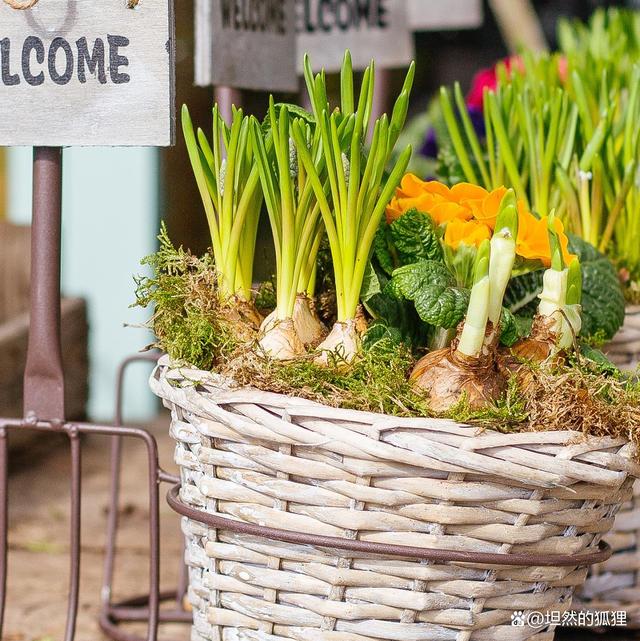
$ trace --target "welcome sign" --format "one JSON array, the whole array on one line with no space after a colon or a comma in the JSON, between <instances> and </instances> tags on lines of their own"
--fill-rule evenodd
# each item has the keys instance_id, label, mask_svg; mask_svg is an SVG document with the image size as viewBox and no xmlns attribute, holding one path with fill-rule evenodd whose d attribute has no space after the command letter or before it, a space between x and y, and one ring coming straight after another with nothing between
<instances>
[{"instance_id":1,"label":"welcome sign","mask_svg":"<svg viewBox=\"0 0 640 641\"><path fill-rule=\"evenodd\" d=\"M132 9L126 0L38 0L32 8L20 11L0 0L0 114L0 145L73 146L165 146L173 143L175 123L174 108L174 58L173 9L171 0L141 0Z\"/></svg>"},{"instance_id":2,"label":"welcome sign","mask_svg":"<svg viewBox=\"0 0 640 641\"><path fill-rule=\"evenodd\" d=\"M196 83L200 85L217 85L265 91L295 91L298 87L295 59L295 0L199 0L196 4Z\"/></svg>"},{"instance_id":3,"label":"welcome sign","mask_svg":"<svg viewBox=\"0 0 640 641\"><path fill-rule=\"evenodd\" d=\"M297 0L298 70L302 71L302 57L305 52L310 55L314 68L324 67L328 71L339 71L345 49L350 48L354 69L364 69L374 57L378 68L404 67L413 59L414 51L413 37L409 27L406 0Z\"/></svg>"}]
</instances>

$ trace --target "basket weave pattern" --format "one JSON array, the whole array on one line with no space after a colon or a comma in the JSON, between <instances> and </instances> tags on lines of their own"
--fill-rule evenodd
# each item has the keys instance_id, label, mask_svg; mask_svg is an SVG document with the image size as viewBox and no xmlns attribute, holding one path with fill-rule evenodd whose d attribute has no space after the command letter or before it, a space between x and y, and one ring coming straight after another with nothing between
<instances>
[{"instance_id":1,"label":"basket weave pattern","mask_svg":"<svg viewBox=\"0 0 640 641\"><path fill-rule=\"evenodd\" d=\"M581 602L591 610L608 611L626 611L628 627L640 629L640 484L636 483L634 487L634 495L632 500L624 504L617 517L613 530L605 538L615 553L610 559L592 568L580 594Z\"/></svg>"},{"instance_id":2,"label":"basket weave pattern","mask_svg":"<svg viewBox=\"0 0 640 641\"><path fill-rule=\"evenodd\" d=\"M630 371L634 371L640 363L640 306L636 305L626 307L625 320L623 326L610 342L607 345L605 350L609 359L622 369Z\"/></svg>"},{"instance_id":3,"label":"basket weave pattern","mask_svg":"<svg viewBox=\"0 0 640 641\"><path fill-rule=\"evenodd\" d=\"M502 434L435 419L409 419L328 407L305 400L249 389L236 389L208 372L171 368L164 358L150 380L153 389L171 411L171 433L177 443L175 457L182 473L181 501L205 512L274 528L369 541L431 548L504 553L569 554L593 549L610 528L620 503L630 499L631 483L638 472L628 442L606 438L581 439L569 432ZM211 528L185 517L182 526L187 539L186 558L190 573L189 597L194 611L193 641L406 641L551 641L554 626L536 629L511 625L514 610L568 610L574 589L584 581L587 568L485 566L475 563L435 563L292 544Z\"/></svg>"}]
</instances>

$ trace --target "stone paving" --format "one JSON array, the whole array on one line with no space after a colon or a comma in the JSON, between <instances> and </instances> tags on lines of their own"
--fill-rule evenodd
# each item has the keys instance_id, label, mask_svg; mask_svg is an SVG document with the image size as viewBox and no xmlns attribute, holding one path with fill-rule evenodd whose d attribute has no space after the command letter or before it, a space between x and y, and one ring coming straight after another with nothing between
<instances>
[{"instance_id":1,"label":"stone paving","mask_svg":"<svg viewBox=\"0 0 640 641\"><path fill-rule=\"evenodd\" d=\"M9 581L5 631L2 641L57 641L64 637L68 567L68 456L64 437L46 435L34 448L11 456ZM93 437L83 441L83 508L81 588L77 641L104 641L97 620L103 570L109 463L109 438ZM145 593L148 568L147 528L148 518L146 486L146 454L141 444L126 442L123 462L121 514L122 526L118 549L115 591L116 600ZM182 553L178 518L165 504L162 485L161 524L162 546L161 568L162 588L168 590L175 587ZM173 448L167 433L168 417L162 414L149 428L158 440L162 467L173 472L172 453ZM557 641L629 641L640 636L615 632L593 635L583 630L564 630L557 635ZM186 625L162 626L160 640L187 641L190 632ZM144 627L139 626L128 628L144 634Z\"/></svg>"}]
</instances>

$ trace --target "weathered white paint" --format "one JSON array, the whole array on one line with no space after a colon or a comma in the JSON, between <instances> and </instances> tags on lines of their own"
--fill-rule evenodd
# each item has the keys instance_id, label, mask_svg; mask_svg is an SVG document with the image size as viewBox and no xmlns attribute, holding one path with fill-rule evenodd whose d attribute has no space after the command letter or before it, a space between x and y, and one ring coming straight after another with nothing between
<instances>
[{"instance_id":1,"label":"weathered white paint","mask_svg":"<svg viewBox=\"0 0 640 641\"><path fill-rule=\"evenodd\" d=\"M298 0L297 22L298 40L297 45L298 71L302 70L302 59L305 52L310 55L314 68L323 68L330 72L339 70L347 47L351 52L354 69L363 69L373 58L378 68L405 67L414 57L413 37L409 26L406 0L350 0L328 3L321 0Z\"/></svg>"},{"instance_id":2,"label":"weathered white paint","mask_svg":"<svg viewBox=\"0 0 640 641\"><path fill-rule=\"evenodd\" d=\"M18 11L0 2L0 111L4 116L0 121L0 145L81 146L163 146L172 144L174 127L174 33L172 0L141 0L135 9L128 9L126 0L41 0L30 10Z\"/></svg>"},{"instance_id":3,"label":"weathered white paint","mask_svg":"<svg viewBox=\"0 0 640 641\"><path fill-rule=\"evenodd\" d=\"M212 85L271 91L294 91L298 86L295 63L295 0L252 0L248 3L235 0L197 0L196 5L196 83L200 85Z\"/></svg>"},{"instance_id":4,"label":"weathered white paint","mask_svg":"<svg viewBox=\"0 0 640 641\"><path fill-rule=\"evenodd\" d=\"M483 13L482 0L408 0L409 23L413 31L429 31L455 29L471 29L480 27L483 22Z\"/></svg>"}]
</instances>

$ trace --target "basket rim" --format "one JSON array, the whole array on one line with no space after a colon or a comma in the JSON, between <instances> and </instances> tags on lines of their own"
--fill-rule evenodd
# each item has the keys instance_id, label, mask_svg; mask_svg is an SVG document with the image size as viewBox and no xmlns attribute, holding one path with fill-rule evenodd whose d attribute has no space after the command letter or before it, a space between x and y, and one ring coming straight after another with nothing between
<instances>
[{"instance_id":1,"label":"basket rim","mask_svg":"<svg viewBox=\"0 0 640 641\"><path fill-rule=\"evenodd\" d=\"M503 433L491 427L461 422L446 418L412 416L406 417L363 410L343 408L324 404L297 396L262 390L249 386L236 385L233 380L213 372L175 363L166 353L160 358L149 379L153 391L161 398L172 401L158 389L159 380L163 378L170 384L171 379L178 381L178 376L168 377L167 372L178 372L183 382L189 382L194 387L198 385L209 385L216 388L219 393L215 400L216 404L239 402L254 402L253 398L257 393L263 401L287 400L287 410L290 415L305 415L305 410L322 410L333 413L332 418L349 422L374 424L378 431L385 431L384 425L388 420L393 422L391 429L402 428L406 429L431 427L472 430L485 436L491 434L502 435ZM610 447L629 445L629 440L623 437L597 436L574 430L538 430L529 432L524 431L511 433L514 445L545 435L552 435L553 442L568 444L574 439L578 442L599 442L608 443ZM245 394L252 394L252 399L239 397Z\"/></svg>"}]
</instances>

